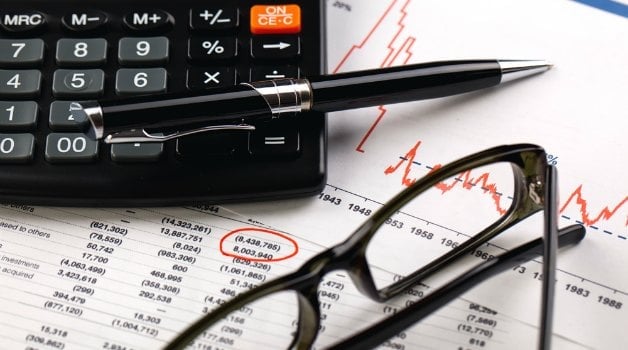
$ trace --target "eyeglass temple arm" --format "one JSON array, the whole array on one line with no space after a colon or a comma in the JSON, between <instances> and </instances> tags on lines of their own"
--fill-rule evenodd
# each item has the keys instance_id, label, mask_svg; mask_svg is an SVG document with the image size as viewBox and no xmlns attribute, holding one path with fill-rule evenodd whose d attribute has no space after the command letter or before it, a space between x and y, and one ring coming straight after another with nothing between
<instances>
[{"instance_id":1,"label":"eyeglass temple arm","mask_svg":"<svg viewBox=\"0 0 628 350\"><path fill-rule=\"evenodd\" d=\"M487 279L520 264L543 255L544 241L541 237L513 249L473 268L457 279L432 292L422 299L392 316L362 331L339 343L333 345L330 349L362 349L375 347L399 333L445 305L461 294ZM585 228L581 225L572 225L559 230L558 244L560 248L578 244L585 236Z\"/></svg>"}]
</instances>

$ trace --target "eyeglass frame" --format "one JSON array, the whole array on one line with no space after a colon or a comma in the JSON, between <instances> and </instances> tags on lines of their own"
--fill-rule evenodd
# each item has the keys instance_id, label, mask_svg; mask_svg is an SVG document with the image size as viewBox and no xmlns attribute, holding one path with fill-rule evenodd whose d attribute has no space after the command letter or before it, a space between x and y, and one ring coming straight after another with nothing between
<instances>
[{"instance_id":1,"label":"eyeglass frame","mask_svg":"<svg viewBox=\"0 0 628 350\"><path fill-rule=\"evenodd\" d=\"M298 297L299 312L296 333L289 348L306 349L311 347L318 334L321 313L318 298L318 287L324 275L335 270L345 270L359 291L376 302L386 302L453 262L468 254L474 249L540 210L546 210L543 231L543 255L541 317L539 348L550 349L556 269L557 240L556 168L546 162L546 153L542 147L532 144L516 144L495 147L465 157L434 170L399 193L377 210L344 241L312 257L297 270L240 294L195 322L168 344L165 349L171 350L183 348L211 326L242 307L269 295L284 291L294 291ZM411 274L385 288L377 289L366 259L366 249L371 239L384 222L409 202L441 181L473 169L500 162L511 163L515 180L513 202L504 215L465 242Z\"/></svg>"}]
</instances>

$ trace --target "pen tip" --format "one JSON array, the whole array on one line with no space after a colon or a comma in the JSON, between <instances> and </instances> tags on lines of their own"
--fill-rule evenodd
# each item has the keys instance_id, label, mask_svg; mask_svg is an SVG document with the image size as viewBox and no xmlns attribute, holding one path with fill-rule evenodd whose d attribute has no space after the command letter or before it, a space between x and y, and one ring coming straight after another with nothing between
<instances>
[{"instance_id":1,"label":"pen tip","mask_svg":"<svg viewBox=\"0 0 628 350\"><path fill-rule=\"evenodd\" d=\"M498 64L500 65L502 76L501 83L517 79L544 72L554 67L554 65L544 60L498 60Z\"/></svg>"}]
</instances>

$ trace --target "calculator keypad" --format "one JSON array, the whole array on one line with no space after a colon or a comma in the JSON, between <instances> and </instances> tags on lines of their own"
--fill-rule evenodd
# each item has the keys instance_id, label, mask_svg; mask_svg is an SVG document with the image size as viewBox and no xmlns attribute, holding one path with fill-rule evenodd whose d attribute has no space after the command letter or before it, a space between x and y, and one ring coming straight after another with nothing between
<instances>
[{"instance_id":1,"label":"calculator keypad","mask_svg":"<svg viewBox=\"0 0 628 350\"><path fill-rule=\"evenodd\" d=\"M213 193L200 193L195 189L225 192L219 198L229 198L231 192L245 198L261 194L310 192L324 184L324 115L313 113L296 122L269 121L255 122L255 131L204 133L162 143L108 145L89 139L85 134L87 122L74 120L71 112L84 100L184 91L208 91L249 81L293 77L322 73L323 59L320 31L323 4L308 2L286 3L274 0L260 4L250 0L218 1L206 5L190 0L180 0L172 4L162 1L134 0L134 6L129 8L126 0L95 1L67 0L67 6L58 6L42 0L10 0L0 19L0 182L7 184L21 179L19 173L40 173L44 179L73 178L78 186L90 186L98 178L89 174L106 174L107 182L97 184L104 197L119 190L115 186L142 194L155 187L172 188L171 196L190 198L212 198ZM289 188L268 188L276 170L290 177ZM250 170L256 173L260 183L242 192L243 175ZM88 192L77 189L74 197L86 196ZM169 181L177 182L177 186L162 186ZM306 18L302 10L316 14ZM5 185L0 184L0 195Z\"/></svg>"}]
</instances>

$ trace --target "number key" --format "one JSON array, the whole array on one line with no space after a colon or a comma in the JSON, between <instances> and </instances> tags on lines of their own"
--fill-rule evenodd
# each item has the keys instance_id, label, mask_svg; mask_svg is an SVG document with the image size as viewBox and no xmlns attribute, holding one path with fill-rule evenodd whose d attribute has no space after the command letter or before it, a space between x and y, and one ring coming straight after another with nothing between
<instances>
[{"instance_id":1,"label":"number key","mask_svg":"<svg viewBox=\"0 0 628 350\"><path fill-rule=\"evenodd\" d=\"M118 70L116 75L115 90L118 95L131 94L136 94L140 93L144 94L151 93L158 93L165 92L167 88L167 71L163 68L149 68L145 69L122 69Z\"/></svg>"},{"instance_id":2,"label":"number key","mask_svg":"<svg viewBox=\"0 0 628 350\"><path fill-rule=\"evenodd\" d=\"M36 124L39 109L37 103L33 101L0 101L0 130L22 130L34 128Z\"/></svg>"},{"instance_id":3,"label":"number key","mask_svg":"<svg viewBox=\"0 0 628 350\"><path fill-rule=\"evenodd\" d=\"M88 97L100 97L104 92L104 71L99 69L77 70L69 70L61 69L55 71L53 77L53 93L55 97L71 97L75 96Z\"/></svg>"},{"instance_id":4,"label":"number key","mask_svg":"<svg viewBox=\"0 0 628 350\"><path fill-rule=\"evenodd\" d=\"M61 39L57 41L56 56L56 62L61 65L86 65L90 64L97 65L101 65L106 62L107 48L107 40L100 38L93 39Z\"/></svg>"},{"instance_id":5,"label":"number key","mask_svg":"<svg viewBox=\"0 0 628 350\"><path fill-rule=\"evenodd\" d=\"M15 65L26 66L40 64L44 58L44 43L42 39L0 39L0 64Z\"/></svg>"},{"instance_id":6,"label":"number key","mask_svg":"<svg viewBox=\"0 0 628 350\"><path fill-rule=\"evenodd\" d=\"M90 162L96 160L98 152L98 142L87 138L84 134L78 133L52 133L47 136L45 150L45 157L47 161L51 163L74 162Z\"/></svg>"},{"instance_id":7,"label":"number key","mask_svg":"<svg viewBox=\"0 0 628 350\"><path fill-rule=\"evenodd\" d=\"M119 62L124 65L141 63L142 65L150 63L157 64L166 63L169 58L169 40L165 37L150 37L146 38L123 38L119 40L118 58Z\"/></svg>"},{"instance_id":8,"label":"number key","mask_svg":"<svg viewBox=\"0 0 628 350\"><path fill-rule=\"evenodd\" d=\"M0 96L17 97L35 97L39 95L41 82L42 79L41 72L37 70L0 70Z\"/></svg>"},{"instance_id":9,"label":"number key","mask_svg":"<svg viewBox=\"0 0 628 350\"><path fill-rule=\"evenodd\" d=\"M33 158L34 140L34 136L31 134L0 134L0 162L5 163L24 163L29 161Z\"/></svg>"},{"instance_id":10,"label":"number key","mask_svg":"<svg viewBox=\"0 0 628 350\"><path fill-rule=\"evenodd\" d=\"M88 123L86 119L80 122L76 121L71 112L82 108L79 103L75 101L55 101L50 104L49 123L50 128L54 130L83 130Z\"/></svg>"}]
</instances>

